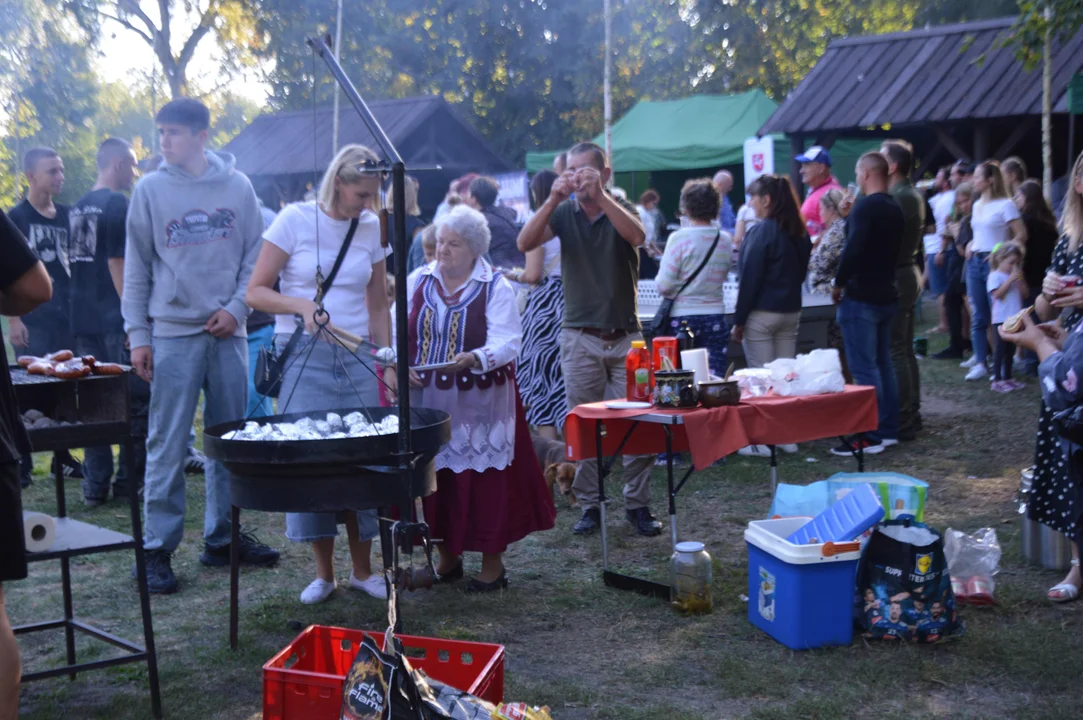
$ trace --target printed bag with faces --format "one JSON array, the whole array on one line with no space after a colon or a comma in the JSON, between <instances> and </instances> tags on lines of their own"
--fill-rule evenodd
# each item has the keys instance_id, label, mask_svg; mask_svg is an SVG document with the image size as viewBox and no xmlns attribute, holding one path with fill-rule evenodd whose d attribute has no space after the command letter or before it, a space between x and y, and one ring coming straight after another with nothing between
<instances>
[{"instance_id":1,"label":"printed bag with faces","mask_svg":"<svg viewBox=\"0 0 1083 720\"><path fill-rule=\"evenodd\" d=\"M882 523L873 534L863 552L857 575L856 602L856 616L867 638L896 642L935 643L963 631L963 625L957 614L955 600L941 535L923 524L905 517Z\"/></svg>"}]
</instances>

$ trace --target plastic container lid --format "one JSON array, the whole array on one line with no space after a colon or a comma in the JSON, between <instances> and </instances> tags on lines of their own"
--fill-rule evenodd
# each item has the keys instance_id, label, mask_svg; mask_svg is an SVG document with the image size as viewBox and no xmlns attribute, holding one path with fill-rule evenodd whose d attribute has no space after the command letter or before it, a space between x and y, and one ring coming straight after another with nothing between
<instances>
[{"instance_id":1,"label":"plastic container lid","mask_svg":"<svg viewBox=\"0 0 1083 720\"><path fill-rule=\"evenodd\" d=\"M704 544L700 542L690 541L682 542L676 544L675 548L678 553L687 554L692 554L702 552L705 548Z\"/></svg>"},{"instance_id":2,"label":"plastic container lid","mask_svg":"<svg viewBox=\"0 0 1083 720\"><path fill-rule=\"evenodd\" d=\"M646 349L646 341L642 340L635 340L631 342L631 347L637 349Z\"/></svg>"}]
</instances>

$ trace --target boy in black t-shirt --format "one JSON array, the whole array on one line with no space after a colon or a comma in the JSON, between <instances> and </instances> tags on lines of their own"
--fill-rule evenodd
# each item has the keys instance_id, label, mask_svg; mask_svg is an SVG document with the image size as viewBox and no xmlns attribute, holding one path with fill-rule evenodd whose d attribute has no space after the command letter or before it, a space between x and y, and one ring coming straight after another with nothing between
<instances>
[{"instance_id":1,"label":"boy in black t-shirt","mask_svg":"<svg viewBox=\"0 0 1083 720\"><path fill-rule=\"evenodd\" d=\"M77 354L93 356L100 361L130 364L120 307L123 284L127 198L121 192L131 190L137 162L131 146L124 140L109 138L102 143L97 154L98 182L70 209L70 328ZM85 452L83 490L85 503L93 508L107 502L114 466L111 446L86 448ZM142 481L145 450L136 446L134 458L122 454L113 490L114 497L126 497L132 487L138 488ZM133 419L145 419L149 400L149 385L133 373L129 379L131 387L131 407Z\"/></svg>"},{"instance_id":2,"label":"boy in black t-shirt","mask_svg":"<svg viewBox=\"0 0 1083 720\"><path fill-rule=\"evenodd\" d=\"M52 200L64 187L64 164L58 153L50 148L39 147L29 150L23 157L23 169L29 185L26 198L9 212L8 216L25 238L31 249L44 264L53 284L52 300L22 317L12 317L10 321L11 341L17 353L41 356L63 349L73 349L69 320L69 290L70 274L68 263L69 239L69 208ZM66 450L55 453L54 464L59 457L66 477L82 477L81 467ZM28 453L22 461L22 479L24 486L29 484L32 461Z\"/></svg>"},{"instance_id":3,"label":"boy in black t-shirt","mask_svg":"<svg viewBox=\"0 0 1083 720\"><path fill-rule=\"evenodd\" d=\"M26 578L27 572L20 488L17 484L19 478L18 459L30 452L29 440L20 418L8 369L6 348L0 342L0 717L15 718L18 714L20 664L18 648L6 614L2 582ZM4 214L0 212L0 295L0 313L14 317L25 314L50 299L51 283L45 268L34 255L16 227Z\"/></svg>"}]
</instances>

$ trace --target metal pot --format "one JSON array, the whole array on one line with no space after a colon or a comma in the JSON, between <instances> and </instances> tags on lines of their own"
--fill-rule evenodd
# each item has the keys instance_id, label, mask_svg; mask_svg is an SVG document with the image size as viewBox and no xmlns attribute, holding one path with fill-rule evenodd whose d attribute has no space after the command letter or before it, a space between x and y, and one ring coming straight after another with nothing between
<instances>
[{"instance_id":1,"label":"metal pot","mask_svg":"<svg viewBox=\"0 0 1083 720\"><path fill-rule=\"evenodd\" d=\"M1027 512L1027 504L1031 498L1034 467L1028 467L1021 472L1020 501L1022 551L1025 562L1053 570L1067 570L1070 566L1071 556L1071 541L1061 533L1028 517Z\"/></svg>"}]
</instances>

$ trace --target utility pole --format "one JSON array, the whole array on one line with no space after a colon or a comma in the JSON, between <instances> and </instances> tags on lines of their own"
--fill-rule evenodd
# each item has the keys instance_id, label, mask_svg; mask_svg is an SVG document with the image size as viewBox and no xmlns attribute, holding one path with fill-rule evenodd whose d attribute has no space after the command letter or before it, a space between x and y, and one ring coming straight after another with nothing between
<instances>
[{"instance_id":1,"label":"utility pole","mask_svg":"<svg viewBox=\"0 0 1083 720\"><path fill-rule=\"evenodd\" d=\"M337 155L339 142L339 113L340 91L339 87L337 83L333 83L334 87L333 106L332 143L332 156ZM335 35L333 54L337 63L340 59L340 50L342 39L343 11L343 0L338 0L337 5L337 10Z\"/></svg>"},{"instance_id":2,"label":"utility pole","mask_svg":"<svg viewBox=\"0 0 1083 720\"><path fill-rule=\"evenodd\" d=\"M604 0L604 22L605 44L604 73L604 127L605 149L606 155L612 168L613 162L611 136L612 107L611 92L611 7L610 0ZM609 184L611 188L613 182L611 173Z\"/></svg>"}]
</instances>

